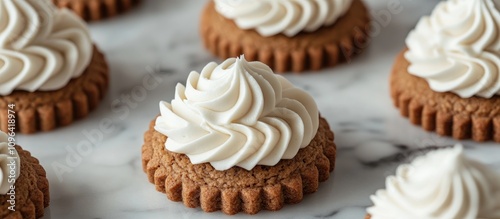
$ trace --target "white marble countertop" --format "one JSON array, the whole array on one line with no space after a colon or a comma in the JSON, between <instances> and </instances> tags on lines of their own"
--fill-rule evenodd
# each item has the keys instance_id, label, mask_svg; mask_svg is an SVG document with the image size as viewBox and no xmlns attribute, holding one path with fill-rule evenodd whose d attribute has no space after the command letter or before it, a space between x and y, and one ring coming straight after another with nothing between
<instances>
[{"instance_id":1,"label":"white marble countertop","mask_svg":"<svg viewBox=\"0 0 500 219\"><path fill-rule=\"evenodd\" d=\"M175 83L184 82L191 70L200 71L206 63L217 60L204 50L199 38L198 29L199 14L203 5L201 1L161 0L146 0L139 8L130 13L113 19L91 24L93 38L106 55L111 69L111 84L109 93L98 109L87 118L72 125L52 132L28 136L19 136L17 141L39 159L47 171L51 189L51 203L44 218L64 219L163 218L231 218L221 213L205 213L198 209L187 209L180 203L171 202L149 182L141 167L141 150L143 135L150 121L159 113L158 101L173 99ZM397 165L420 153L424 147L453 145L455 141L422 131L401 117L389 98L388 78L394 56L404 47L404 39L421 15L430 13L437 0L368 0L373 13L381 15L388 13L387 2L400 3L399 13L389 14L391 18L379 16L369 49L350 63L314 74L287 76L293 83L308 90L315 98L323 115L327 118L336 134L336 142L339 147L336 170L332 178L321 184L318 192L308 196L299 204L287 206L279 212L262 212L255 216L237 214L237 218L311 218L362 219L365 214L365 208L371 204L369 196L384 186L385 177L392 174ZM465 140L468 155L478 159L496 169L500 169L500 146L494 143L477 144ZM154 86L143 86L144 77L149 80L152 74L161 82ZM89 150L78 150L78 146L92 145ZM111 125L111 130L99 125Z\"/></svg>"}]
</instances>

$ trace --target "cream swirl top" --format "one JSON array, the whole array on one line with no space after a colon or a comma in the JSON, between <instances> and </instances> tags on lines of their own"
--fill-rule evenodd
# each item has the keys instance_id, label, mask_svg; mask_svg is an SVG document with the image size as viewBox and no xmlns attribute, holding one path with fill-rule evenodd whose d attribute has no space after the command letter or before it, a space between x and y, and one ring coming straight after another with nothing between
<instances>
[{"instance_id":1,"label":"cream swirl top","mask_svg":"<svg viewBox=\"0 0 500 219\"><path fill-rule=\"evenodd\" d=\"M91 59L93 51L92 42L85 23L73 13L65 9L56 9L48 0L1 0L0 5L0 95L8 95L15 90L23 90L32 92L38 90L43 91L56 90L62 88L73 78L80 76L88 65Z\"/></svg>"},{"instance_id":2,"label":"cream swirl top","mask_svg":"<svg viewBox=\"0 0 500 219\"><path fill-rule=\"evenodd\" d=\"M500 93L500 14L492 0L449 0L439 3L430 17L422 17L415 30L410 33L406 41L409 50L406 54L406 58L411 64L408 70L412 74L425 79L433 90L437 92L453 92L466 99L475 95L480 97L489 98Z\"/></svg>"},{"instance_id":3,"label":"cream swirl top","mask_svg":"<svg viewBox=\"0 0 500 219\"><path fill-rule=\"evenodd\" d=\"M8 193L11 184L9 180L11 173L11 169L9 165L10 162L14 160L15 164L12 171L14 171L15 179L19 178L20 170L20 161L19 156L14 149L14 154L11 155L9 152L8 143L8 137L5 133L0 131L0 195L4 195Z\"/></svg>"},{"instance_id":4,"label":"cream swirl top","mask_svg":"<svg viewBox=\"0 0 500 219\"><path fill-rule=\"evenodd\" d=\"M319 124L319 115L317 107L312 97L300 89L295 87L282 76L275 75L269 67L259 62L248 62L242 57L237 59L233 58L227 60L220 65L213 63L208 64L201 73L193 72L189 75L186 86L177 84L175 98L170 104L165 102L160 103L161 116L157 118L155 129L168 137L165 145L169 151L186 154L194 165L209 162L216 170L224 170L237 166L250 170L257 165L275 166L281 159L292 159L297 153L299 149L307 146L316 135Z\"/></svg>"},{"instance_id":5,"label":"cream swirl top","mask_svg":"<svg viewBox=\"0 0 500 219\"><path fill-rule=\"evenodd\" d=\"M386 181L386 190L380 190L371 198L375 205L367 210L372 215L372 219L491 219L500 218L500 178L498 174L488 169L480 163L467 159L464 154L462 146L458 145L454 148L431 152L425 156L418 158L410 165L403 165L398 168L396 176L389 177Z\"/></svg>"},{"instance_id":6,"label":"cream swirl top","mask_svg":"<svg viewBox=\"0 0 500 219\"><path fill-rule=\"evenodd\" d=\"M234 20L240 29L254 29L264 37L275 35L282 33L290 38L303 31L310 32L317 31L320 27L332 25L342 16L346 13L352 4L352 0L215 0L216 10L226 18Z\"/></svg>"}]
</instances>

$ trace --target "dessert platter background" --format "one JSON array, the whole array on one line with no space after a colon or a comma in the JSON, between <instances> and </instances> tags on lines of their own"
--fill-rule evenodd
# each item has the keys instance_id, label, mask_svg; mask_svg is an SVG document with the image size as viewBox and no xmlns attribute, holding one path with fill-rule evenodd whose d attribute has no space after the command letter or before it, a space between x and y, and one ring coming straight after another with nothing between
<instances>
[{"instance_id":1,"label":"dessert platter background","mask_svg":"<svg viewBox=\"0 0 500 219\"><path fill-rule=\"evenodd\" d=\"M218 61L203 48L198 31L198 21L203 4L198 1L181 1L145 0L138 9L117 18L90 24L91 32L94 40L106 55L111 69L111 83L110 92L99 108L86 119L67 127L51 132L29 136L19 135L17 142L39 159L47 171L51 189L51 206L43 218L230 218L220 212L206 214L199 209L187 209L180 203L171 202L151 186L142 170L140 152L145 132L151 119L158 114L158 101L173 99L175 83L184 81L191 70L200 71L209 61ZM336 135L336 143L339 148L336 168L333 178L324 183L315 194L306 196L302 203L288 206L276 213L263 211L255 216L239 214L238 217L310 218L365 218L365 208L371 205L369 196L384 187L384 178L393 174L396 166L424 152L430 146L452 146L456 141L425 132L404 119L393 106L389 94L388 77L395 57L404 45L404 39L422 15L429 14L438 1L386 0L366 0L375 16L368 49L352 62L319 73L296 75L286 75L293 83L311 93L317 102L323 117L327 118ZM495 143L479 144L464 140L468 155L500 171L500 147Z\"/></svg>"}]
</instances>

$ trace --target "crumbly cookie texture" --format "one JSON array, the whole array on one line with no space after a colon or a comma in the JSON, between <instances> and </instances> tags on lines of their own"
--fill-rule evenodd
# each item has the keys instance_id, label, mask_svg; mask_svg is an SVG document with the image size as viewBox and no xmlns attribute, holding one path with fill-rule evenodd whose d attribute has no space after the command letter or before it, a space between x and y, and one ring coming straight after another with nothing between
<instances>
[{"instance_id":1,"label":"crumbly cookie texture","mask_svg":"<svg viewBox=\"0 0 500 219\"><path fill-rule=\"evenodd\" d=\"M406 49L397 56L390 80L391 89L391 93L395 106L398 107L402 115L409 118L412 123L420 126L427 131L434 131L443 136L451 136L457 139L472 139L480 142L492 140L500 143L500 96L495 96L488 99L475 97L464 99L452 93L440 93L432 91L427 82L423 79L412 75L407 72L409 63L404 56Z\"/></svg>"},{"instance_id":2,"label":"crumbly cookie texture","mask_svg":"<svg viewBox=\"0 0 500 219\"><path fill-rule=\"evenodd\" d=\"M44 214L44 209L48 207L50 199L49 192L49 185L45 171L37 159L31 156L30 152L24 150L19 146L15 146L16 149L20 157L21 167L20 175L15 184L15 211L8 210L10 203L6 201L10 199L8 195L0 195L0 218L11 219L30 219L41 218Z\"/></svg>"},{"instance_id":3,"label":"crumbly cookie texture","mask_svg":"<svg viewBox=\"0 0 500 219\"><path fill-rule=\"evenodd\" d=\"M226 59L230 57L236 57L244 53L246 59L250 61L261 61L277 72L285 72L289 71L298 72L309 70L318 70L322 68L334 66L340 63L351 61L353 57L361 52L367 45L371 18L366 7L361 0L354 0L350 10L334 24L330 26L321 28L315 32L309 33L302 32L292 38L281 34L269 37L263 37L254 30L241 30L233 21L228 19L216 12L214 2L210 1L205 8L201 17L200 32L205 46L214 54L222 59Z\"/></svg>"},{"instance_id":4,"label":"crumbly cookie texture","mask_svg":"<svg viewBox=\"0 0 500 219\"><path fill-rule=\"evenodd\" d=\"M41 131L49 131L62 126L66 126L77 120L87 116L92 110L96 108L105 95L108 88L109 74L109 70L103 54L94 46L94 54L91 62L83 74L79 77L70 81L66 86L61 89L54 91L38 91L34 92L16 91L7 96L0 96L0 130L8 132L8 114L9 104L13 104L16 115L16 131L25 134L30 134Z\"/></svg>"},{"instance_id":5,"label":"crumbly cookie texture","mask_svg":"<svg viewBox=\"0 0 500 219\"><path fill-rule=\"evenodd\" d=\"M325 119L321 118L318 133L309 146L299 151L295 158L288 160L281 160L276 166L258 166L250 171L237 167L224 171L217 171L208 163L193 165L186 155L169 152L164 148L167 137L154 130L154 120L150 125L149 129L145 134L145 143L142 148L143 169L147 173L149 181L155 185L157 190L166 194L169 199L173 201L183 202L185 206L192 208L200 207L207 212L212 212L220 210L231 215L240 212L255 214L262 210L278 211L286 204L298 203L303 199L303 195L317 191L320 182L326 181L335 167L336 149L334 142L334 135Z\"/></svg>"},{"instance_id":6,"label":"crumbly cookie texture","mask_svg":"<svg viewBox=\"0 0 500 219\"><path fill-rule=\"evenodd\" d=\"M87 21L95 21L104 19L110 17L112 17L129 10L141 2L141 0L52 0L53 3L60 8L69 8L82 18Z\"/></svg>"}]
</instances>

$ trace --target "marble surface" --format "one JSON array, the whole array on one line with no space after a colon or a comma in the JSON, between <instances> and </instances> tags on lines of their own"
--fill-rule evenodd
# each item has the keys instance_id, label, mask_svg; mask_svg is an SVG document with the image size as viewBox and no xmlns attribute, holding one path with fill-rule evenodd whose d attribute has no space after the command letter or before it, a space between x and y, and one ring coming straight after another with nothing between
<instances>
[{"instance_id":1,"label":"marble surface","mask_svg":"<svg viewBox=\"0 0 500 219\"><path fill-rule=\"evenodd\" d=\"M47 171L51 189L51 205L47 210L46 218L98 219L130 218L231 218L221 213L204 213L199 209L187 209L182 204L169 201L149 183L141 168L141 148L144 133L150 120L159 113L158 101L173 99L175 83L184 81L191 70L201 70L205 63L217 60L204 50L198 36L198 20L203 1L159 0L146 0L137 10L114 19L91 24L92 36L106 55L112 72L110 92L97 110L86 119L56 131L30 136L19 136L17 141L39 158ZM371 204L369 196L384 186L385 177L393 174L396 166L425 151L426 147L453 145L456 141L424 132L401 117L393 106L389 96L388 77L394 56L404 47L404 38L421 16L429 13L437 2L433 0L367 0L374 14L378 15L369 48L352 62L314 74L286 76L295 84L309 91L315 98L323 115L327 118L336 134L336 142L339 147L337 167L332 178L321 184L318 192L307 196L300 204L287 206L279 212L262 212L255 216L237 215L242 218L318 218L351 219L363 218L366 207ZM500 146L494 143L475 144L469 141L464 141L469 156L476 158L496 169L500 169ZM388 2L399 4L396 11L384 17L393 6L387 6Z\"/></svg>"}]
</instances>

